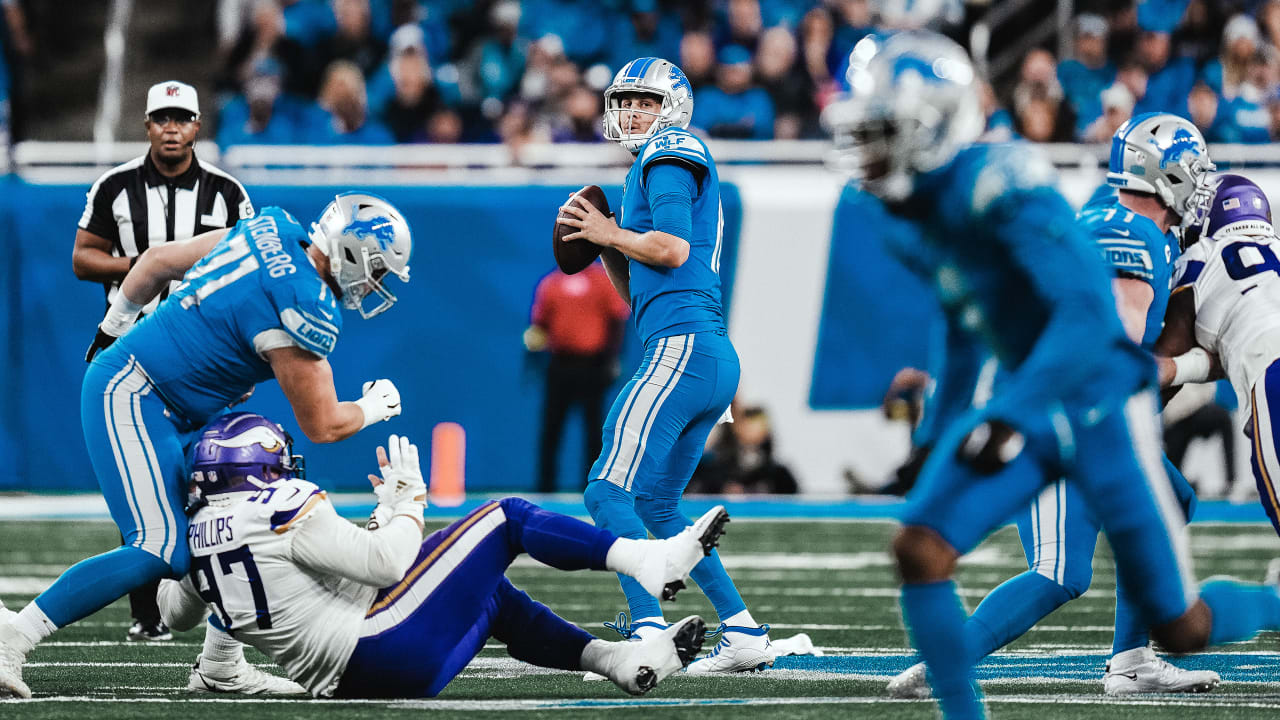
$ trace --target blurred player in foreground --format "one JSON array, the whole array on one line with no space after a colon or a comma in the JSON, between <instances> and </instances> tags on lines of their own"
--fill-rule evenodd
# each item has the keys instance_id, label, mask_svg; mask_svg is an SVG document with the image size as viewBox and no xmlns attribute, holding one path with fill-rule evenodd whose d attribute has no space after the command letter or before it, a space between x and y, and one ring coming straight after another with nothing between
<instances>
[{"instance_id":1,"label":"blurred player in foreground","mask_svg":"<svg viewBox=\"0 0 1280 720\"><path fill-rule=\"evenodd\" d=\"M664 59L639 58L622 67L605 93L605 134L637 157L623 185L621 227L583 199L585 209L566 204L558 222L581 229L562 240L583 238L603 247L601 258L617 293L630 302L638 333L645 347L643 363L615 400L604 425L602 452L591 469L583 501L597 525L626 538L672 537L691 522L679 511L679 501L703 452L709 432L726 415L737 388L740 370L737 354L726 332L719 278L723 225L717 170L705 144L687 130L694 105L689 81L678 67ZM721 618L721 640L710 654L689 666L689 673L722 673L762 669L775 662L766 627L755 622L715 552L691 574ZM618 628L624 635L644 638L667 627L657 602L631 578L619 576L631 613L631 626Z\"/></svg>"},{"instance_id":2,"label":"blurred player in foreground","mask_svg":"<svg viewBox=\"0 0 1280 720\"><path fill-rule=\"evenodd\" d=\"M1178 244L1168 229L1198 222L1205 197L1208 172L1212 169L1204 140L1192 123L1168 113L1149 113L1132 118L1113 136L1107 184L1100 187L1081 211L1077 221L1100 251L1109 271L1118 315L1129 339L1152 351L1163 323ZM1019 533L1030 568L1000 585L987 595L964 625L970 653L976 662L1017 638L1055 609L1084 593L1089 588L1099 525L1076 486L1060 478L1050 483L1031 504L1016 515ZM1104 691L1112 695L1158 692L1204 692L1221 682L1218 673L1207 670L1183 670L1158 657L1149 646L1149 631L1130 598L1133 592L1119 575L1116 593L1116 625L1112 653L1104 678ZM928 697L929 690L923 662L905 671L888 684L893 697ZM1163 463L1185 518L1190 519L1195 505L1194 491L1167 457Z\"/></svg>"},{"instance_id":3,"label":"blurred player in foreground","mask_svg":"<svg viewBox=\"0 0 1280 720\"><path fill-rule=\"evenodd\" d=\"M55 630L90 615L140 585L159 578L185 575L189 566L183 436L273 376L289 401L301 428L313 442L336 442L400 413L399 393L388 379L365 384L363 398L339 403L327 357L337 340L342 322L338 302L368 318L392 306L395 297L380 282L388 273L407 282L411 240L407 222L389 202L374 196L345 192L327 206L309 233L281 208L269 208L231 228L211 231L186 241L150 247L126 277L87 355L93 361L83 381L81 415L87 449L111 514L127 544L74 565L18 614L0 612L0 695L30 696L20 671L27 652ZM245 692L297 692L244 662L241 645L211 623L208 632L222 642L208 641L189 679L190 689ZM138 312L171 281L185 279L159 307L129 331ZM373 308L365 307L370 296L382 300Z\"/></svg>"},{"instance_id":4,"label":"blurred player in foreground","mask_svg":"<svg viewBox=\"0 0 1280 720\"><path fill-rule=\"evenodd\" d=\"M892 544L902 582L901 606L911 639L927 666L930 682L948 719L985 716L964 629L966 614L952 579L958 558L1033 499L1052 478L1065 477L1076 485L1102 524L1143 619L1166 650L1182 653L1250 637L1261 629L1280 627L1280 598L1275 589L1220 580L1195 588L1182 513L1160 459L1152 358L1126 337L1097 251L1055 188L1053 167L1029 146L973 144L983 128L974 72L965 51L950 41L932 33L912 32L857 44L850 65L851 97L828 116L839 144L847 147L863 187L883 200L890 211L914 223L936 269L932 277L952 336L992 353L1007 374L984 404L959 417L943 430L903 513L903 526Z\"/></svg>"},{"instance_id":5,"label":"blurred player in foreground","mask_svg":"<svg viewBox=\"0 0 1280 720\"><path fill-rule=\"evenodd\" d=\"M430 697L436 695L479 653L490 636L506 644L511 656L538 666L602 673L629 694L641 695L694 658L705 636L703 620L693 615L640 643L601 641L561 618L511 584L503 573L522 552L559 570L611 570L631 576L655 597L683 577L715 544L729 518L722 505L712 509L689 528L667 540L629 540L514 497L489 502L449 526L422 539L426 491L415 445L394 434L377 454L381 477L370 475L378 502L367 529L342 519L319 487L298 477L287 434L260 414L233 413L217 418L200 433L192 451L192 481L202 501L190 524L191 573L180 581L163 580L158 598L165 621L175 629L189 629L213 610L234 635L271 657L315 697Z\"/></svg>"},{"instance_id":6,"label":"blurred player in foreground","mask_svg":"<svg viewBox=\"0 0 1280 720\"><path fill-rule=\"evenodd\" d=\"M1261 502L1276 530L1280 534L1280 502L1275 481L1280 475L1279 436L1280 378L1280 243L1273 230L1270 205L1260 187L1242 176L1229 174L1220 176L1199 241L1179 260L1175 276L1176 285L1166 316L1166 325L1157 345L1161 386L1172 387L1227 376L1236 392L1241 406L1251 408L1244 434L1251 439L1252 467Z\"/></svg>"}]
</instances>

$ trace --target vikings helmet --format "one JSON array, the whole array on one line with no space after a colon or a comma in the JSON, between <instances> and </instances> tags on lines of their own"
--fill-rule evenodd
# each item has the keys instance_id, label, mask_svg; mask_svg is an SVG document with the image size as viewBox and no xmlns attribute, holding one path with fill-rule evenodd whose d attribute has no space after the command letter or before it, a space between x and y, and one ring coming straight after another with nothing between
<instances>
[{"instance_id":1,"label":"vikings helmet","mask_svg":"<svg viewBox=\"0 0 1280 720\"><path fill-rule=\"evenodd\" d=\"M1227 174L1216 177L1217 182L1212 199L1208 207L1203 235L1210 238L1231 233L1250 232L1269 234L1273 232L1269 202L1262 190L1253 182L1239 175Z\"/></svg>"},{"instance_id":2,"label":"vikings helmet","mask_svg":"<svg viewBox=\"0 0 1280 720\"><path fill-rule=\"evenodd\" d=\"M1179 225L1192 224L1199 220L1208 194L1207 178L1216 167L1210 160L1204 138L1194 124L1176 115L1152 112L1136 116L1125 122L1116 132L1112 139L1107 178L1109 184L1120 189L1155 195L1179 218Z\"/></svg>"},{"instance_id":3,"label":"vikings helmet","mask_svg":"<svg viewBox=\"0 0 1280 720\"><path fill-rule=\"evenodd\" d=\"M258 490L283 477L302 478L305 474L302 456L292 455L292 441L288 433L279 425L258 414L247 412L235 412L215 418L201 430L191 452L190 462L191 478L204 498L219 494Z\"/></svg>"},{"instance_id":4,"label":"vikings helmet","mask_svg":"<svg viewBox=\"0 0 1280 720\"><path fill-rule=\"evenodd\" d=\"M311 224L310 239L328 258L332 274L340 289L344 306L349 309L358 310L363 318L370 318L390 308L396 301L395 295L380 282L388 272L406 283L409 279L409 261L412 249L410 229L402 214L387 200L372 194L349 192L337 195L324 209L318 220ZM371 309L366 308L365 298L376 295L382 302Z\"/></svg>"},{"instance_id":5,"label":"vikings helmet","mask_svg":"<svg viewBox=\"0 0 1280 720\"><path fill-rule=\"evenodd\" d=\"M669 127L688 128L693 110L693 97L690 83L680 68L665 59L650 57L636 59L625 65L617 74L612 83L605 91L604 134L607 139L615 141L632 153L637 153L646 141L662 130ZM627 109L626 112L654 116L654 120L645 133L625 133L621 122L623 111L620 95L628 93L644 93L661 98L661 110L656 113Z\"/></svg>"},{"instance_id":6,"label":"vikings helmet","mask_svg":"<svg viewBox=\"0 0 1280 720\"><path fill-rule=\"evenodd\" d=\"M859 42L851 53L847 77L850 95L829 105L822 118L835 140L834 166L869 191L885 200L900 201L913 193L916 175L941 168L982 134L984 123L974 69L965 51L950 39L928 31L907 31L882 39L870 35Z\"/></svg>"}]
</instances>

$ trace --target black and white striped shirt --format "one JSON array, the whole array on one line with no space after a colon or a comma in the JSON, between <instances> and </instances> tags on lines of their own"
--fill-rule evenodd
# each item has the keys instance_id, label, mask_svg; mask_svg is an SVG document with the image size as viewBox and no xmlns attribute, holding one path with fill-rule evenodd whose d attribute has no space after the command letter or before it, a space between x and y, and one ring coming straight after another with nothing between
<instances>
[{"instance_id":1,"label":"black and white striped shirt","mask_svg":"<svg viewBox=\"0 0 1280 720\"><path fill-rule=\"evenodd\" d=\"M254 209L242 184L224 171L211 165L200 163L193 153L191 166L181 175L170 179L160 173L148 153L114 168L98 179L87 193L86 207L77 227L112 242L112 255L119 257L135 257L152 245L187 239L210 230L232 226L241 219L254 216ZM109 304L118 290L119 282L104 283ZM167 291L146 306L145 312L151 312Z\"/></svg>"}]
</instances>

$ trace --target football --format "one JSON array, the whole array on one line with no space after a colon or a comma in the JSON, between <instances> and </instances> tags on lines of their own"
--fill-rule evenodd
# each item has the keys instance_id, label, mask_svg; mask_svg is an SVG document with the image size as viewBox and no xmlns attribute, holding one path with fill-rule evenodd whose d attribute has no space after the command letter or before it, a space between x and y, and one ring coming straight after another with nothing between
<instances>
[{"instance_id":1,"label":"football","mask_svg":"<svg viewBox=\"0 0 1280 720\"><path fill-rule=\"evenodd\" d=\"M599 255L602 247L582 238L564 242L563 237L577 232L578 228L557 222L562 217L573 217L560 211L553 229L553 252L559 268L567 274L574 274L588 267ZM578 199L583 198L606 216L610 215L608 202L604 192L598 185L587 185L572 196L566 205L572 204L578 207L583 207Z\"/></svg>"}]
</instances>

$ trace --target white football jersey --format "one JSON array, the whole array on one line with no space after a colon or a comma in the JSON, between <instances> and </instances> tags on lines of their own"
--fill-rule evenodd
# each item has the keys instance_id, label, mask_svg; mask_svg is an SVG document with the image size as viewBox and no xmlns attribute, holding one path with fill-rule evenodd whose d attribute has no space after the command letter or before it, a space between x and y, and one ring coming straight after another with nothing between
<instances>
[{"instance_id":1,"label":"white football jersey","mask_svg":"<svg viewBox=\"0 0 1280 720\"><path fill-rule=\"evenodd\" d=\"M1280 241L1271 233L1240 233L1197 242L1179 260L1175 271L1176 285L1174 293L1193 291L1196 316L1195 333L1197 344L1218 356L1243 408L1249 407L1253 385L1280 355Z\"/></svg>"},{"instance_id":2,"label":"white football jersey","mask_svg":"<svg viewBox=\"0 0 1280 720\"><path fill-rule=\"evenodd\" d=\"M191 571L181 584L189 591L194 589L240 641L257 648L285 669L288 675L317 695L331 695L358 641L362 623L378 589L374 587L299 564L292 544L300 528L311 522L326 522L328 515L359 532L366 532L339 518L322 490L308 481L285 479L230 505L203 507L190 521L188 537L192 555Z\"/></svg>"}]
</instances>

